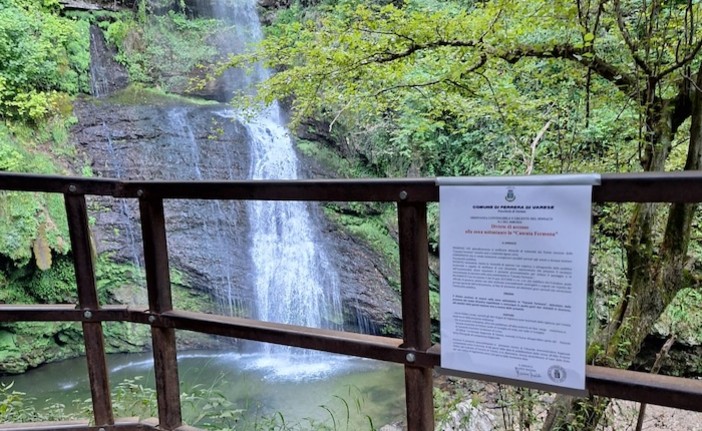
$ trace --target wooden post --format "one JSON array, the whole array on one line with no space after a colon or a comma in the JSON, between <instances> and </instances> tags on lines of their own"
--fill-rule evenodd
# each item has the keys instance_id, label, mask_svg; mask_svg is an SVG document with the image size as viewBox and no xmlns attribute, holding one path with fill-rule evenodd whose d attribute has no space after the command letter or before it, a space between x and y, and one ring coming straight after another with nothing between
<instances>
[{"instance_id":1,"label":"wooden post","mask_svg":"<svg viewBox=\"0 0 702 431\"><path fill-rule=\"evenodd\" d=\"M176 344L175 335L175 329L159 326L158 314L173 310L172 302L167 244L163 203L162 199L148 199L140 198L140 211L144 249L145 269L150 311L154 313L152 325L152 339L159 420L159 429L174 430L182 425Z\"/></svg>"},{"instance_id":2,"label":"wooden post","mask_svg":"<svg viewBox=\"0 0 702 431\"><path fill-rule=\"evenodd\" d=\"M425 202L410 203L405 202L408 193L402 191L398 205L399 239L403 323L403 347L420 351L425 351L431 347L431 329L429 307L428 261L427 212ZM433 402L433 387L432 368L413 366L414 358L408 353L405 369L405 382L408 431L429 431L434 429Z\"/></svg>"},{"instance_id":3,"label":"wooden post","mask_svg":"<svg viewBox=\"0 0 702 431\"><path fill-rule=\"evenodd\" d=\"M101 322L91 322L92 313L99 308L99 304L95 277L93 257L89 229L86 203L84 195L71 193L64 196L78 292L79 303L84 319L82 324L95 424L99 426L106 426L115 424L112 408L102 326ZM71 185L70 191L76 187Z\"/></svg>"}]
</instances>

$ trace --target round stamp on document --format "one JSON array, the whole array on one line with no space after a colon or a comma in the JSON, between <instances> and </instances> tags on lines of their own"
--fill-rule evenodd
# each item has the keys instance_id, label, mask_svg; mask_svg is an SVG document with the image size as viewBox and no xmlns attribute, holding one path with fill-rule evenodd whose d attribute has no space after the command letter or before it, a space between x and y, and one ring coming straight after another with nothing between
<instances>
[{"instance_id":1,"label":"round stamp on document","mask_svg":"<svg viewBox=\"0 0 702 431\"><path fill-rule=\"evenodd\" d=\"M567 375L566 370L562 366L558 365L554 365L548 368L547 374L549 378L555 383L561 383L566 379Z\"/></svg>"}]
</instances>

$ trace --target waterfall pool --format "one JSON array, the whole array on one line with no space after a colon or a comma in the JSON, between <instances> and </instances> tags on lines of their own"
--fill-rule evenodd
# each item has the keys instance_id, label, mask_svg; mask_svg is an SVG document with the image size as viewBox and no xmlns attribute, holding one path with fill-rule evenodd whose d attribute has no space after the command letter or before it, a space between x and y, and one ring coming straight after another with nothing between
<instances>
[{"instance_id":1,"label":"waterfall pool","mask_svg":"<svg viewBox=\"0 0 702 431\"><path fill-rule=\"evenodd\" d=\"M325 423L335 429L370 430L369 417L375 428L402 419L405 413L403 366L370 360L326 354L300 361L299 356L275 355L259 353L232 353L221 351L186 351L178 356L181 393L193 394L200 390L212 389L233 404L229 409L242 409L246 411L244 420L251 422L275 418L293 429L310 429L313 424ZM66 404L66 411L70 413L75 400L88 400L90 396L85 358L82 357L42 366L21 375L0 377L0 383L7 384L14 382L13 390L25 393L35 399L34 405L37 410L56 403ZM154 374L151 353L108 355L108 367L110 371L110 383L113 390L122 382L136 379L137 384L153 388ZM204 406L183 402L184 421L188 422Z\"/></svg>"}]
</instances>

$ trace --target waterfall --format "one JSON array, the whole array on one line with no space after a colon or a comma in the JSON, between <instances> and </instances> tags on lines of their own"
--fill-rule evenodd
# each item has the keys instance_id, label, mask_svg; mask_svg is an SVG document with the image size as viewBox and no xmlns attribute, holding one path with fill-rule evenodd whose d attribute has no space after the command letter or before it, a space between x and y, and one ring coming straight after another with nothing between
<instances>
[{"instance_id":1,"label":"waterfall","mask_svg":"<svg viewBox=\"0 0 702 431\"><path fill-rule=\"evenodd\" d=\"M233 202L212 200L190 202L169 203L169 213L187 213L186 217L197 217L201 226L191 243L208 252L207 260L209 265L215 269L216 279L212 280L212 285L217 291L215 295L222 313L236 316L244 306L236 299L235 291L237 287L234 282L236 278L234 261L236 257L232 252L232 248L238 246L231 240L237 236L237 228L231 222L239 217L236 206ZM212 165L203 160L205 156L191 124L187 117L188 110L182 108L172 108L168 110L166 120L167 128L172 134L168 145L175 150L168 152L180 156L180 160L172 161L178 168L176 172L177 179L197 181L211 179L235 179L231 169L232 164L230 151L219 152L226 157L222 162L228 167L227 174L218 178L214 175L208 176L207 172L212 173ZM215 110L213 114L221 116L226 114ZM225 174L220 171L219 175Z\"/></svg>"},{"instance_id":2,"label":"waterfall","mask_svg":"<svg viewBox=\"0 0 702 431\"><path fill-rule=\"evenodd\" d=\"M141 237L135 228L135 223L130 216L135 213L136 209L131 206L126 199L117 199L117 206L119 221L119 225L126 235L128 246L127 252L130 262L135 268L137 277L141 278L144 266L140 251L141 243ZM112 164L110 177L121 179L125 177L122 159L116 155L116 151L111 132L103 121L102 128L107 140L107 149L109 156L109 160Z\"/></svg>"},{"instance_id":3,"label":"waterfall","mask_svg":"<svg viewBox=\"0 0 702 431\"><path fill-rule=\"evenodd\" d=\"M316 239L309 204L302 202L271 202L253 201L248 206L250 228L251 256L254 271L255 317L261 320L312 327L341 329L343 320L338 276L327 258L326 252ZM250 179L296 179L298 170L298 160L289 135L282 121L278 104L273 103L252 119L245 120L245 124L251 137ZM255 0L237 1L215 0L212 5L215 17L233 25L239 49L261 39L262 34L256 10ZM244 86L267 78L268 73L261 65L256 65L250 80L245 80ZM266 346L270 350L280 352L288 349Z\"/></svg>"},{"instance_id":4,"label":"waterfall","mask_svg":"<svg viewBox=\"0 0 702 431\"><path fill-rule=\"evenodd\" d=\"M341 328L342 316L338 277L328 261L325 251L316 241L308 205L302 202L268 202L254 201L249 206L251 230L252 259L255 269L255 285L257 317L262 320L314 327ZM266 112L248 124L252 140L251 178L256 179L295 179L297 171L297 158L285 129Z\"/></svg>"},{"instance_id":5,"label":"waterfall","mask_svg":"<svg viewBox=\"0 0 702 431\"><path fill-rule=\"evenodd\" d=\"M114 60L115 51L113 47L109 47L100 28L96 25L91 25L90 30L90 80L91 94L98 98L107 96L117 90L124 88L128 85L128 74L125 68L120 64Z\"/></svg>"}]
</instances>

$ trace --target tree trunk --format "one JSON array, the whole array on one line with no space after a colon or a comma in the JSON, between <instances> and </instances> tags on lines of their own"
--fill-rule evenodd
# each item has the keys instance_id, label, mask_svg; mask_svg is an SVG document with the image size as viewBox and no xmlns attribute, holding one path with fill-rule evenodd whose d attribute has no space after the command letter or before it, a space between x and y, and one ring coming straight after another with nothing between
<instances>
[{"instance_id":1,"label":"tree trunk","mask_svg":"<svg viewBox=\"0 0 702 431\"><path fill-rule=\"evenodd\" d=\"M662 241L657 249L653 238L657 214L661 211L658 204L643 203L636 205L629 227L629 238L626 245L628 287L610 323L591 344L586 360L590 363L619 368L628 368L638 353L644 339L667 306L684 286L684 270L696 204L671 204ZM677 100L687 99L690 103L691 112L686 109L684 104L663 105L657 116L654 132L644 167L652 171L663 171L668 152L678 126L688 115L692 116L689 145L685 170L700 170L702 153L702 94L698 89L702 88L702 64L696 78L696 86L683 87ZM595 429L600 420L609 400L601 397L592 397L580 400L558 396L544 423L543 430L579 429L588 430Z\"/></svg>"}]
</instances>

